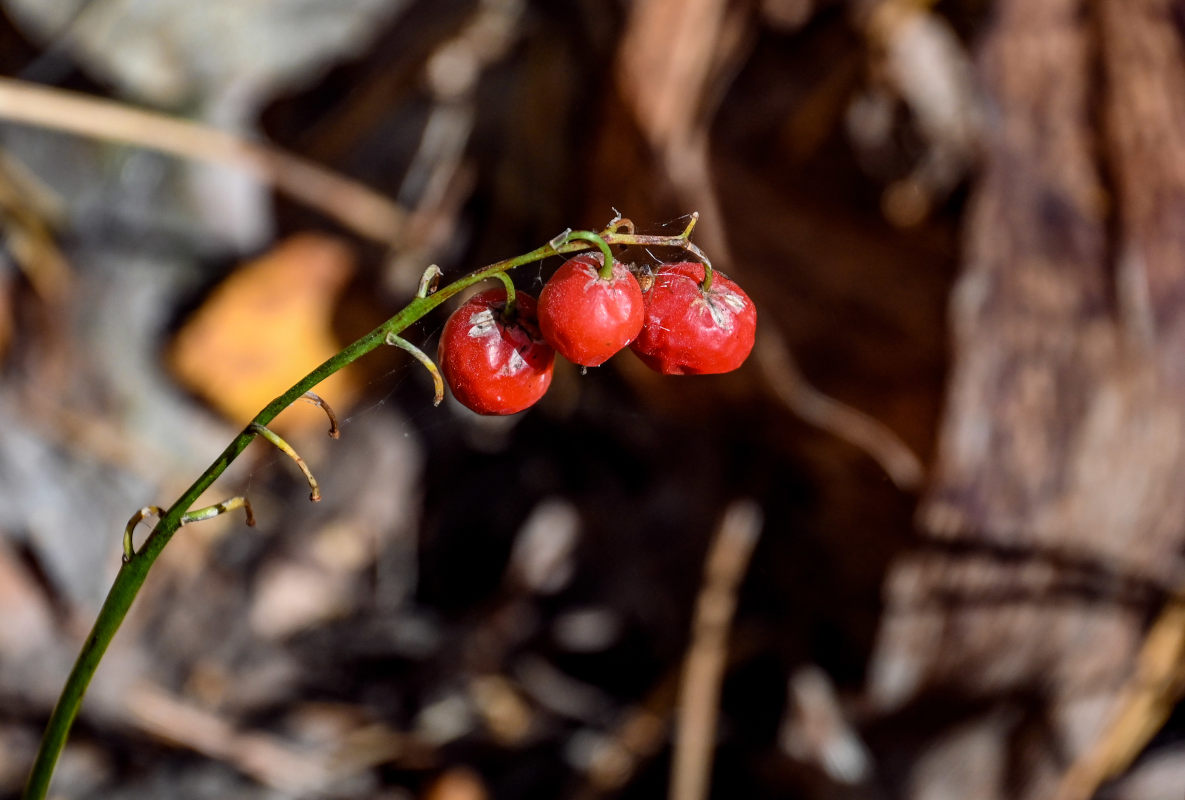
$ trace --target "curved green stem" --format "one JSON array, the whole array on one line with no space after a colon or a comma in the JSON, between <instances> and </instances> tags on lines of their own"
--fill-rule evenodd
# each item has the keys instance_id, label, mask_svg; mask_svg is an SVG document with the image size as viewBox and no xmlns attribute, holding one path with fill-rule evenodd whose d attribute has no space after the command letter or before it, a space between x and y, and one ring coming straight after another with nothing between
<instances>
[{"instance_id":1,"label":"curved green stem","mask_svg":"<svg viewBox=\"0 0 1185 800\"><path fill-rule=\"evenodd\" d=\"M439 284L439 280L443 273L439 266L435 264L431 264L425 270L421 277L416 296L418 298L423 298L434 292Z\"/></svg>"},{"instance_id":2,"label":"curved green stem","mask_svg":"<svg viewBox=\"0 0 1185 800\"><path fill-rule=\"evenodd\" d=\"M412 355L418 362L428 370L434 382L434 406L439 406L444 398L444 381L440 371L435 362L420 349L410 342L403 338L392 334L387 335L386 344L400 348Z\"/></svg>"},{"instance_id":3,"label":"curved green stem","mask_svg":"<svg viewBox=\"0 0 1185 800\"><path fill-rule=\"evenodd\" d=\"M603 256L603 262L597 276L602 280L612 280L614 260L608 243L599 235L590 231L573 231L568 234L566 238L570 242L576 240L584 240L596 245L600 249Z\"/></svg>"},{"instance_id":4,"label":"curved green stem","mask_svg":"<svg viewBox=\"0 0 1185 800\"><path fill-rule=\"evenodd\" d=\"M499 272L496 276L503 284L506 296L505 305L502 314L502 319L508 323L513 320L515 312L516 294L514 283L510 277L504 272Z\"/></svg>"},{"instance_id":5,"label":"curved green stem","mask_svg":"<svg viewBox=\"0 0 1185 800\"><path fill-rule=\"evenodd\" d=\"M48 791L53 771L93 675L158 556L190 514L189 509L254 439L279 413L342 368L384 344L390 336L396 336L437 307L465 289L484 280L501 277L507 271L551 256L588 250L594 244L608 254L608 244L646 244L687 249L707 261L694 245L679 237L649 237L612 233L602 238L588 231L566 233L527 253L495 263L467 275L431 294L424 292L394 316L333 355L268 404L237 435L198 478L162 515L138 551L126 545L124 559L50 717L23 793L24 800L43 800ZM204 517L204 509L191 514ZM124 540L130 544L130 529Z\"/></svg>"},{"instance_id":6,"label":"curved green stem","mask_svg":"<svg viewBox=\"0 0 1185 800\"><path fill-rule=\"evenodd\" d=\"M157 506L145 506L137 510L129 520L125 528L123 540L123 560L126 562L132 559L135 555L135 551L133 541L133 533L138 524L149 516L156 516L159 518L164 515L164 510Z\"/></svg>"},{"instance_id":7,"label":"curved green stem","mask_svg":"<svg viewBox=\"0 0 1185 800\"><path fill-rule=\"evenodd\" d=\"M288 442L265 426L257 423L252 423L249 427L252 432L262 437L280 450L296 464L307 480L310 490L310 502L319 502L321 498L319 483L304 460ZM184 516L181 523L185 522Z\"/></svg>"},{"instance_id":8,"label":"curved green stem","mask_svg":"<svg viewBox=\"0 0 1185 800\"><path fill-rule=\"evenodd\" d=\"M243 508L245 515L245 524L254 528L255 520L253 510L248 499L244 496L237 496L207 507L190 511L183 515L181 519L181 526L207 520L239 508Z\"/></svg>"}]
</instances>

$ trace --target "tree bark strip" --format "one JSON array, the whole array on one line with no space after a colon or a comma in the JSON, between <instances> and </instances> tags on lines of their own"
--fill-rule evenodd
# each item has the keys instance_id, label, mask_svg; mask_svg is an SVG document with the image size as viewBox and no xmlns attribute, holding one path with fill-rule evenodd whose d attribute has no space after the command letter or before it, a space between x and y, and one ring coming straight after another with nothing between
<instances>
[{"instance_id":1,"label":"tree bark strip","mask_svg":"<svg viewBox=\"0 0 1185 800\"><path fill-rule=\"evenodd\" d=\"M1048 797L1059 774L1098 735L1112 711L1114 692L1131 670L1148 612L1178 580L1185 504L1185 151L1185 62L1170 3L1163 0L1050 1L1000 0L977 62L988 100L983 166L966 222L963 269L953 301L954 363L935 469L918 520L932 544L896 563L886 582L887 609L873 662L870 692L883 709L897 707L938 688L976 697L1026 697L1013 739L1040 732L999 766L1008 797Z\"/></svg>"}]
</instances>

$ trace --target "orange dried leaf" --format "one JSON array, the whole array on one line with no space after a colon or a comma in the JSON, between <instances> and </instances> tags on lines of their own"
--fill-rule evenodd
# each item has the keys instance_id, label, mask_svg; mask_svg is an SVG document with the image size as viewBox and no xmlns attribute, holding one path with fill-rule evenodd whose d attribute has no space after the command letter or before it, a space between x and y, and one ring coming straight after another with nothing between
<instances>
[{"instance_id":1,"label":"orange dried leaf","mask_svg":"<svg viewBox=\"0 0 1185 800\"><path fill-rule=\"evenodd\" d=\"M341 347L332 332L333 305L353 271L352 253L342 242L326 236L302 233L285 240L263 256L235 271L209 295L200 308L188 319L172 343L167 356L167 365L180 382L236 423L247 423L260 409ZM298 402L280 416L273 426L289 432L327 425L325 413L311 404ZM316 391L336 408L345 408L356 394L357 384L346 369L320 384Z\"/></svg>"},{"instance_id":2,"label":"orange dried leaf","mask_svg":"<svg viewBox=\"0 0 1185 800\"><path fill-rule=\"evenodd\" d=\"M422 796L423 800L488 800L489 794L481 777L477 772L467 767L461 766L449 768L430 784Z\"/></svg>"}]
</instances>

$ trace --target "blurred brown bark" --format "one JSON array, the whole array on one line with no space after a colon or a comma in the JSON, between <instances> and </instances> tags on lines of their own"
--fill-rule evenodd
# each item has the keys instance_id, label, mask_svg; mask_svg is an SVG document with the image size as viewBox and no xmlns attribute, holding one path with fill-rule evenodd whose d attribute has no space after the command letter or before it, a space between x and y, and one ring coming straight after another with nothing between
<instances>
[{"instance_id":1,"label":"blurred brown bark","mask_svg":"<svg viewBox=\"0 0 1185 800\"><path fill-rule=\"evenodd\" d=\"M923 690L951 689L987 698L1024 697L1008 736L1024 748L998 754L989 771L964 748L950 748L940 757L947 772L965 770L967 796L1049 797L1060 774L1103 730L1141 642L1147 604L1178 584L1185 496L1179 489L1185 476L1185 295L1184 224L1180 212L1185 190L1185 64L1173 3L1162 1L1000 0L982 45L977 68L988 99L983 166L966 223L963 269L952 304L956 354L935 469L918 519L934 543L897 563L886 582L888 609L873 667L872 695L884 707L897 707Z\"/></svg>"}]
</instances>

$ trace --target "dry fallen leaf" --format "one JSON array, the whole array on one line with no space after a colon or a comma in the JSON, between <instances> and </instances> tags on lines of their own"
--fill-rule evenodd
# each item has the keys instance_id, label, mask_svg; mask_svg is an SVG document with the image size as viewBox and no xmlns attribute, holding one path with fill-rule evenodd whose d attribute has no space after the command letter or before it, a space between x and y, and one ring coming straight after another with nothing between
<instances>
[{"instance_id":1,"label":"dry fallen leaf","mask_svg":"<svg viewBox=\"0 0 1185 800\"><path fill-rule=\"evenodd\" d=\"M462 766L450 768L433 781L422 796L426 800L487 800L489 795L481 776L471 769Z\"/></svg>"},{"instance_id":2,"label":"dry fallen leaf","mask_svg":"<svg viewBox=\"0 0 1185 800\"><path fill-rule=\"evenodd\" d=\"M341 347L332 332L332 315L337 297L354 270L351 252L343 243L323 235L301 234L285 240L263 256L237 270L218 286L184 325L170 347L166 362L178 380L236 423L246 423L269 402ZM323 411L300 401L281 414L273 427L289 432L327 424ZM347 369L325 380L316 390L335 410L347 407L358 389Z\"/></svg>"}]
</instances>

